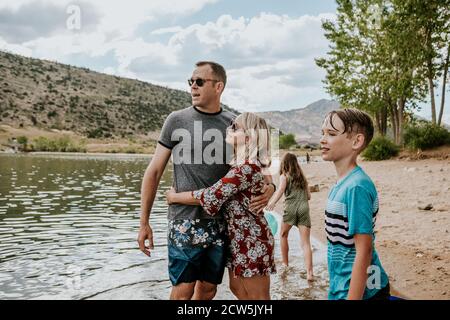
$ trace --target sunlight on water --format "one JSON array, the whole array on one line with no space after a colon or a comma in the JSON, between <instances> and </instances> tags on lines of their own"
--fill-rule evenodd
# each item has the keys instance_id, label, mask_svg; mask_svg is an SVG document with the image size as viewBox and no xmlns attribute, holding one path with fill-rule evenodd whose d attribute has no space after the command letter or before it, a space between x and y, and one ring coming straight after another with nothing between
<instances>
[{"instance_id":1,"label":"sunlight on water","mask_svg":"<svg viewBox=\"0 0 450 320\"><path fill-rule=\"evenodd\" d=\"M141 179L150 158L144 156L94 155L0 155L0 290L0 299L41 299L45 298L74 299L167 299L170 291L170 284L167 273L166 208L164 193L170 187L172 179L171 168L165 172L156 198L151 218L155 241L155 250L149 259L138 250L136 241L139 224L140 192ZM299 247L297 232L291 232L291 250L295 256L291 269L284 278L277 275L272 278L272 295L274 299L326 299L327 276L324 259L326 251L320 243L314 242L317 280L310 285L306 280ZM233 298L227 287L227 277L219 288L217 298L228 299ZM277 243L277 263L281 260Z\"/></svg>"}]
</instances>

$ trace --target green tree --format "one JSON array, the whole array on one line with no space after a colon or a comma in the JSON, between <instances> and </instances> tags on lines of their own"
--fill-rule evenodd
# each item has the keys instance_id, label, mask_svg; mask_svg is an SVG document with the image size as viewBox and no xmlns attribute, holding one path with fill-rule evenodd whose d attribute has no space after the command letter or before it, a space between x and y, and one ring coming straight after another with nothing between
<instances>
[{"instance_id":1,"label":"green tree","mask_svg":"<svg viewBox=\"0 0 450 320\"><path fill-rule=\"evenodd\" d=\"M421 56L426 69L426 75L429 91L432 123L440 125L442 121L446 90L446 85L449 69L450 43L450 0L429 0L425 1L417 0L410 0L408 9L415 20L421 41L418 43L423 53ZM436 112L436 106L435 89L439 81L442 87L440 108L438 118Z\"/></svg>"},{"instance_id":2,"label":"green tree","mask_svg":"<svg viewBox=\"0 0 450 320\"><path fill-rule=\"evenodd\" d=\"M279 145L280 149L288 149L292 146L296 145L295 137L294 134L289 134L285 135L280 135L279 140Z\"/></svg>"},{"instance_id":3,"label":"green tree","mask_svg":"<svg viewBox=\"0 0 450 320\"><path fill-rule=\"evenodd\" d=\"M327 57L316 59L316 63L327 71L324 82L328 91L345 107L353 107L367 111L374 116L377 130L382 136L386 134L388 123L392 126L395 142L400 144L402 137L405 114L417 108L417 102L423 100L426 95L422 49L416 45L421 39L414 17L411 13L411 3L415 0L337 0L337 21L324 21L323 26L325 36L331 43Z\"/></svg>"}]
</instances>

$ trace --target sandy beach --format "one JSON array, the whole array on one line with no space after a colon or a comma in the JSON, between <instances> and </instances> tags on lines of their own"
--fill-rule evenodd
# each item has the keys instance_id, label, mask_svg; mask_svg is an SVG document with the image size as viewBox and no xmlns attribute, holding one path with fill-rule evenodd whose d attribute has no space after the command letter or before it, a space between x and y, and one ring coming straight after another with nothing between
<instances>
[{"instance_id":1,"label":"sandy beach","mask_svg":"<svg viewBox=\"0 0 450 320\"><path fill-rule=\"evenodd\" d=\"M394 294L410 299L450 299L450 160L440 160L432 159L412 161L398 159L378 162L361 161L360 165L372 178L378 190L380 206L376 227L376 247L384 267L388 273ZM333 164L326 162L314 162L302 165L310 185L319 185L320 191L313 193L310 203L313 236L326 244L324 213L329 188L337 181ZM429 204L433 205L431 210L419 210ZM276 212L282 212L281 200L276 208Z\"/></svg>"}]
</instances>

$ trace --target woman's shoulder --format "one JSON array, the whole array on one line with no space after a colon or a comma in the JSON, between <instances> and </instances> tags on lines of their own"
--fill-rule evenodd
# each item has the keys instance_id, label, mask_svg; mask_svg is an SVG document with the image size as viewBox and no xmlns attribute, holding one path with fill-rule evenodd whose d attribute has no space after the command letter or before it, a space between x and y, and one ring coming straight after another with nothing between
<instances>
[{"instance_id":1,"label":"woman's shoulder","mask_svg":"<svg viewBox=\"0 0 450 320\"><path fill-rule=\"evenodd\" d=\"M246 162L238 164L233 165L231 168L232 171L238 172L242 172L243 174L247 174L261 172L262 170L262 166L258 163L257 163L246 161Z\"/></svg>"}]
</instances>

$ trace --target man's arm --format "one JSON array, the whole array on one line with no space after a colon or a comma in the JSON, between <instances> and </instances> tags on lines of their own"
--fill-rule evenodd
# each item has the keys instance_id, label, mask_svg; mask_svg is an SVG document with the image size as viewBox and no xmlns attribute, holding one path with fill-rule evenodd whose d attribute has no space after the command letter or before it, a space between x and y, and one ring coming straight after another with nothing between
<instances>
[{"instance_id":1,"label":"man's arm","mask_svg":"<svg viewBox=\"0 0 450 320\"><path fill-rule=\"evenodd\" d=\"M270 200L267 206L268 211L269 210L273 210L275 206L285 191L287 184L286 178L284 175L280 175L280 177L279 182L280 182L277 190L273 196Z\"/></svg>"},{"instance_id":2,"label":"man's arm","mask_svg":"<svg viewBox=\"0 0 450 320\"><path fill-rule=\"evenodd\" d=\"M369 234L355 234L354 239L356 250L356 255L352 271L350 286L349 292L347 298L349 300L361 300L363 297L365 289L368 276L367 271L370 265L372 256L372 236Z\"/></svg>"},{"instance_id":3,"label":"man's arm","mask_svg":"<svg viewBox=\"0 0 450 320\"><path fill-rule=\"evenodd\" d=\"M192 192L186 191L188 192L181 192L177 193L174 189L175 188L172 188L166 192L166 199L168 204L177 204L192 205L196 205L200 206L201 204L200 200L197 199L193 197Z\"/></svg>"},{"instance_id":4,"label":"man's arm","mask_svg":"<svg viewBox=\"0 0 450 320\"><path fill-rule=\"evenodd\" d=\"M275 187L273 183L272 182L272 176L270 175L264 175L264 180L265 184L262 189L262 193L260 196L252 197L249 208L250 210L251 211L255 213L259 213L266 207L275 191Z\"/></svg>"},{"instance_id":5,"label":"man's arm","mask_svg":"<svg viewBox=\"0 0 450 320\"><path fill-rule=\"evenodd\" d=\"M154 201L160 180L171 154L171 150L163 146L158 143L153 157L145 172L142 183L141 190L141 205L140 228L137 240L141 251L148 256L150 256L150 250L154 249L152 229L149 222L151 209ZM145 245L145 240L149 240L149 246Z\"/></svg>"}]
</instances>

